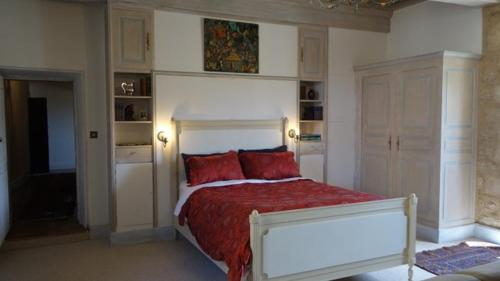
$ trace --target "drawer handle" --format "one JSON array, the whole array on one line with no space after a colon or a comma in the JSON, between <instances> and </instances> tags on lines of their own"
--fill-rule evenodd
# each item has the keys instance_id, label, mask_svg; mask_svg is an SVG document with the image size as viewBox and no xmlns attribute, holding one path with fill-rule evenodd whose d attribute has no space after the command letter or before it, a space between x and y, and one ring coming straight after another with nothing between
<instances>
[{"instance_id":1,"label":"drawer handle","mask_svg":"<svg viewBox=\"0 0 500 281\"><path fill-rule=\"evenodd\" d=\"M134 152L130 152L129 155L135 155L136 154L135 150Z\"/></svg>"}]
</instances>

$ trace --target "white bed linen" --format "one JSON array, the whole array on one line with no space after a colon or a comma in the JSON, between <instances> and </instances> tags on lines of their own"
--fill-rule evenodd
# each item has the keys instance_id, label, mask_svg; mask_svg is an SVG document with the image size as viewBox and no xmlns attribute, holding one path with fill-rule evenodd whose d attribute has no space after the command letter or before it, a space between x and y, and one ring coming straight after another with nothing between
<instances>
[{"instance_id":1,"label":"white bed linen","mask_svg":"<svg viewBox=\"0 0 500 281\"><path fill-rule=\"evenodd\" d=\"M179 215L182 208L189 198L195 191L205 188L218 187L232 185L238 185L247 183L262 184L269 183L286 182L299 180L307 178L299 177L292 177L294 178L289 178L278 180L271 180L251 179L237 180L219 181L193 186L188 186L187 181L182 181L179 186L179 198L174 212L175 216Z\"/></svg>"}]
</instances>

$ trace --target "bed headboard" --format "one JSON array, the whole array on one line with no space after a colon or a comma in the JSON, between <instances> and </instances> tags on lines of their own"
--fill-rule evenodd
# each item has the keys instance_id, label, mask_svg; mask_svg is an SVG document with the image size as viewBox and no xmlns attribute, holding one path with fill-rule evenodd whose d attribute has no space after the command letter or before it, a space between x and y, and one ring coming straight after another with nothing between
<instances>
[{"instance_id":1,"label":"bed headboard","mask_svg":"<svg viewBox=\"0 0 500 281\"><path fill-rule=\"evenodd\" d=\"M288 124L288 118L280 118L282 119L264 120L178 120L172 119L175 123L177 151L177 185L185 179L184 165L182 160L181 153L196 154L202 154L220 152L225 152L229 150L268 148L286 144L286 135Z\"/></svg>"}]
</instances>

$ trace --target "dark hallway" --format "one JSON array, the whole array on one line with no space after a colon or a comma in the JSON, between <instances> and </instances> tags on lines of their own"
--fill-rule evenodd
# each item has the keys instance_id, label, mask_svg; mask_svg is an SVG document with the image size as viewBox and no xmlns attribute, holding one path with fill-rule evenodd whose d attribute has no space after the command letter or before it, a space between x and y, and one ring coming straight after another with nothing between
<instances>
[{"instance_id":1,"label":"dark hallway","mask_svg":"<svg viewBox=\"0 0 500 281\"><path fill-rule=\"evenodd\" d=\"M9 177L11 227L6 240L12 241L85 232L85 228L77 222L77 189L75 168L74 139L74 117L72 83L16 80L6 80L6 106L7 142Z\"/></svg>"},{"instance_id":2,"label":"dark hallway","mask_svg":"<svg viewBox=\"0 0 500 281\"><path fill-rule=\"evenodd\" d=\"M46 236L70 234L85 231L84 227L77 223L75 211L76 209L76 180L75 173L55 173L49 174L29 176L27 180L11 194L12 211L12 227L7 237L7 240L12 240Z\"/></svg>"}]
</instances>

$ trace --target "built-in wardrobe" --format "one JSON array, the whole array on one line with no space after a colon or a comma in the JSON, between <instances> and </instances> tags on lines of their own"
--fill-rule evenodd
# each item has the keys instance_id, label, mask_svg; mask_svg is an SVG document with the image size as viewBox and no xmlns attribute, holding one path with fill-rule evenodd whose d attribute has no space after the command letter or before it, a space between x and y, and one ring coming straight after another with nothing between
<instances>
[{"instance_id":1,"label":"built-in wardrobe","mask_svg":"<svg viewBox=\"0 0 500 281\"><path fill-rule=\"evenodd\" d=\"M467 228L474 223L475 174L476 152L476 122L477 68L478 56L447 51L427 55L364 66L355 67L356 75L359 114L357 172L356 185L361 191L378 194L388 197L398 197L416 193L419 199L418 212L419 236L436 241L452 240L470 235Z\"/></svg>"}]
</instances>

